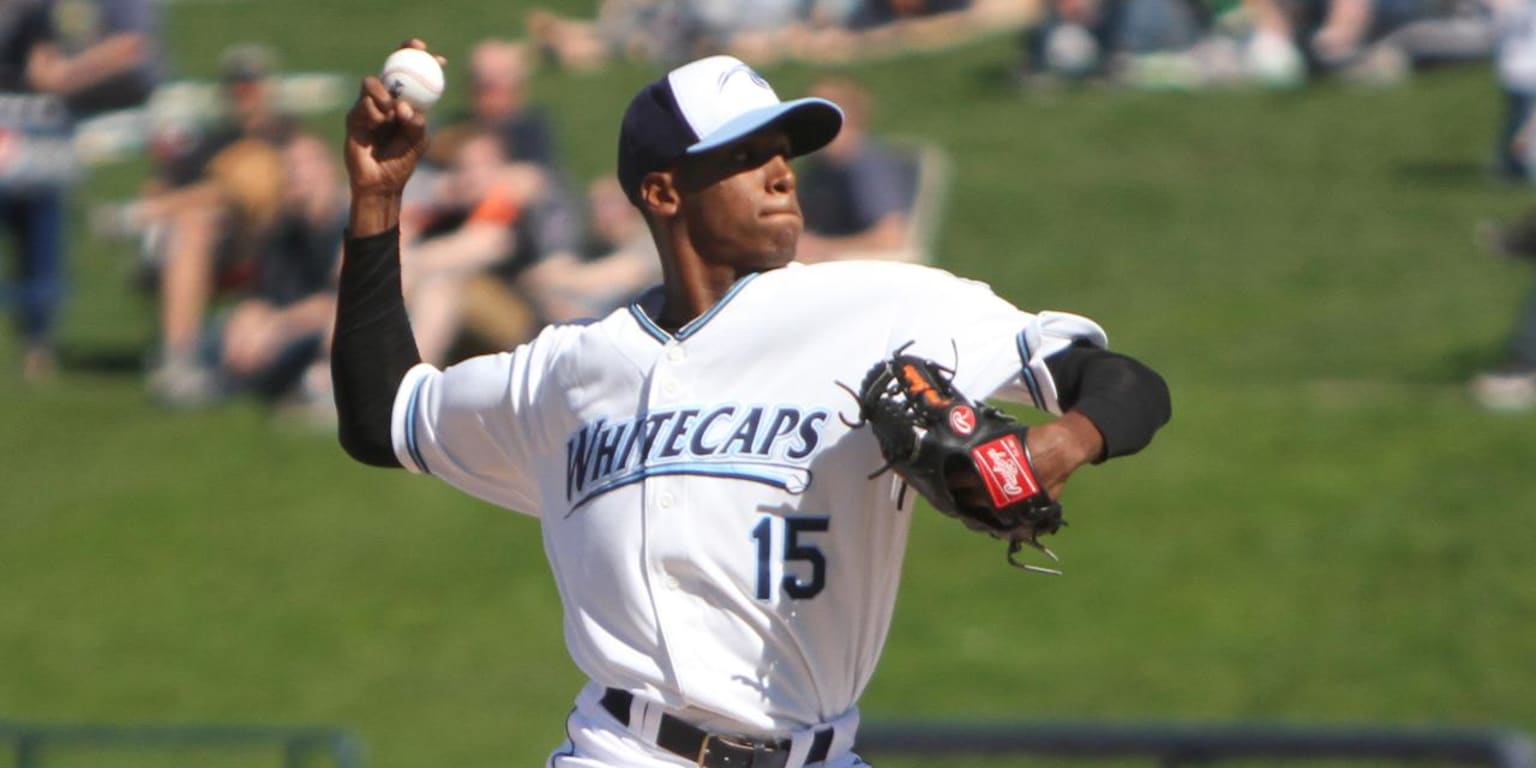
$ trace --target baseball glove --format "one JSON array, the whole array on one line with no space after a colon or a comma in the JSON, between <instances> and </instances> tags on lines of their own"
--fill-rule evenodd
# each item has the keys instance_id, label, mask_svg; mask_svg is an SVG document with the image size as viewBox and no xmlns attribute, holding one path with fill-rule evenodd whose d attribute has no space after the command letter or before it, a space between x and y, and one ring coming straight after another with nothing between
<instances>
[{"instance_id":1,"label":"baseball glove","mask_svg":"<svg viewBox=\"0 0 1536 768\"><path fill-rule=\"evenodd\" d=\"M968 527L1010 542L1006 558L1011 564L1029 571L1056 574L1060 571L1020 562L1015 556L1026 543L1055 560L1054 553L1038 541L1040 536L1054 533L1064 524L1061 507L1038 479L1026 445L1028 427L984 403L974 403L952 386L953 371L927 359L904 353L910 343L870 369L857 393L861 419L848 423L855 428L869 424L887 463L869 476L874 477L890 468L941 512L958 519ZM964 487L966 477L979 477L985 494Z\"/></svg>"}]
</instances>

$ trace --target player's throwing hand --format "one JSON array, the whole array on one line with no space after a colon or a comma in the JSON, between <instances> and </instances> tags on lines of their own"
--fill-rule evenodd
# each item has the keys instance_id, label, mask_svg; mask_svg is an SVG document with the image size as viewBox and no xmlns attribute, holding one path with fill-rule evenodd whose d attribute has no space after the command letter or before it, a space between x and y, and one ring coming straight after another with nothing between
<instances>
[{"instance_id":1,"label":"player's throwing hand","mask_svg":"<svg viewBox=\"0 0 1536 768\"><path fill-rule=\"evenodd\" d=\"M427 146L425 115L403 100L396 99L377 76L368 76L362 81L358 98L347 115L344 154L354 200L369 195L392 197L400 193ZM401 46L426 50L425 42L413 38Z\"/></svg>"}]
</instances>

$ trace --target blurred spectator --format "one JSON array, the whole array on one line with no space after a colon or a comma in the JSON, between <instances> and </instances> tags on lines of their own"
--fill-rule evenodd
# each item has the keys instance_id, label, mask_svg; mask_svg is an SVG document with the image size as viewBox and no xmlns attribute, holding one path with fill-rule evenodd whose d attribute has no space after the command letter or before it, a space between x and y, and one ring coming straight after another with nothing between
<instances>
[{"instance_id":1,"label":"blurred spectator","mask_svg":"<svg viewBox=\"0 0 1536 768\"><path fill-rule=\"evenodd\" d=\"M1536 0L1487 0L1494 16L1497 33L1495 73L1505 101L1503 116L1495 145L1495 168L1500 176L1513 181L1530 180L1529 156L1536 147L1536 62Z\"/></svg>"},{"instance_id":2,"label":"blurred spectator","mask_svg":"<svg viewBox=\"0 0 1536 768\"><path fill-rule=\"evenodd\" d=\"M1333 75L1362 84L1387 85L1402 82L1416 64L1468 60L1487 55L1492 48L1490 23L1455 0L1048 0L1043 19L1026 33L1021 74L1028 83L1102 77L1127 85L1180 86L1224 85L1243 82L1285 87L1301 85L1313 74Z\"/></svg>"},{"instance_id":3,"label":"blurred spectator","mask_svg":"<svg viewBox=\"0 0 1536 768\"><path fill-rule=\"evenodd\" d=\"M1507 343L1503 361L1493 370L1475 376L1470 383L1470 391L1478 403L1491 410L1522 411L1536 408L1536 288L1527 293L1518 311L1511 336Z\"/></svg>"},{"instance_id":4,"label":"blurred spectator","mask_svg":"<svg viewBox=\"0 0 1536 768\"><path fill-rule=\"evenodd\" d=\"M539 321L547 322L566 322L583 318L600 317L627 303L661 279L659 258L645 220L623 192L616 177L604 176L589 184L587 201L590 217L588 237L579 259L566 257L543 260L526 274L523 285L540 311Z\"/></svg>"},{"instance_id":5,"label":"blurred spectator","mask_svg":"<svg viewBox=\"0 0 1536 768\"><path fill-rule=\"evenodd\" d=\"M1026 77L1074 79L1110 76L1124 69L1131 57L1189 50L1200 40L1207 24L1198 5L1188 0L1050 0L1045 20L1025 34Z\"/></svg>"},{"instance_id":6,"label":"blurred spectator","mask_svg":"<svg viewBox=\"0 0 1536 768\"><path fill-rule=\"evenodd\" d=\"M766 55L773 55L778 49L774 41L784 30L807 22L817 4L814 0L691 0L684 4L688 9L689 16L685 21L692 31L691 38L682 50L671 52L673 56L690 53L697 55L738 51L746 40L754 38L766 39L769 43L762 52Z\"/></svg>"},{"instance_id":7,"label":"blurred spectator","mask_svg":"<svg viewBox=\"0 0 1536 768\"><path fill-rule=\"evenodd\" d=\"M446 362L461 330L467 289L474 278L493 273L510 283L544 254L520 246L518 231L536 200L544 194L547 175L533 163L508 163L499 135L467 123L443 130L437 135L433 152L438 164L447 166L447 172L432 182L437 188L422 201L414 204L408 216L413 222L403 244L402 281L406 303L412 314L412 325L422 359L440 365Z\"/></svg>"},{"instance_id":8,"label":"blurred spectator","mask_svg":"<svg viewBox=\"0 0 1536 768\"><path fill-rule=\"evenodd\" d=\"M150 372L148 387L158 403L173 407L196 407L247 391L271 400L291 394L316 404L329 403L329 375L325 357L346 204L335 161L322 141L308 134L294 134L280 147L255 139L239 139L214 156L196 187L208 196L201 207L180 199L182 210L172 214L184 248L188 231L205 238L198 248L172 252L160 280L149 286L162 300L162 316L166 316L165 302L178 302L182 314L169 315L193 327L162 330L163 337L177 340L174 357L162 341L161 360ZM225 241L212 253L215 239ZM195 314L185 310L195 303Z\"/></svg>"},{"instance_id":9,"label":"blurred spectator","mask_svg":"<svg viewBox=\"0 0 1536 768\"><path fill-rule=\"evenodd\" d=\"M704 54L729 50L740 35L770 32L805 19L816 0L645 0L605 0L599 4L593 21L570 18L537 8L527 16L527 31L540 45L544 54L560 65L579 70L595 70L613 57L668 65Z\"/></svg>"},{"instance_id":10,"label":"blurred spectator","mask_svg":"<svg viewBox=\"0 0 1536 768\"><path fill-rule=\"evenodd\" d=\"M539 45L542 55L554 63L569 69L587 71L598 69L612 59L659 63L672 60L689 47L685 3L662 0L602 0L591 20L563 16L543 8L536 8L528 13L525 26L530 37Z\"/></svg>"},{"instance_id":11,"label":"blurred spectator","mask_svg":"<svg viewBox=\"0 0 1536 768\"><path fill-rule=\"evenodd\" d=\"M406 300L413 314L413 330L423 359L445 364L465 350L507 349L532 337L543 324L600 316L624 304L660 279L660 267L647 226L612 177L600 178L589 187L590 231L579 250L544 253L524 249L516 234L521 219L530 213L528 202L539 199L545 177L525 165L504 163L495 136L462 126L439 135L437 141L453 159L450 171L436 182L441 188L416 240L408 244L403 277Z\"/></svg>"},{"instance_id":12,"label":"blurred spectator","mask_svg":"<svg viewBox=\"0 0 1536 768\"><path fill-rule=\"evenodd\" d=\"M850 79L826 79L811 87L810 95L832 100L844 109L844 124L838 136L824 149L800 161L796 181L806 226L798 251L799 261L810 262L851 258L922 259L911 237L910 216L917 189L917 166L914 159L869 135L871 100L868 91Z\"/></svg>"},{"instance_id":13,"label":"blurred spectator","mask_svg":"<svg viewBox=\"0 0 1536 768\"><path fill-rule=\"evenodd\" d=\"M470 55L471 115L440 130L443 147L428 159L438 172L448 168L442 183L419 182L402 224L402 234L426 252L409 296L420 347L426 359L446 362L466 328L495 346L518 343L540 318L559 313L537 303L548 294L531 288L545 263L579 263L583 228L581 207L559 163L547 114L530 100L529 83L533 68L526 46L490 38L477 44Z\"/></svg>"},{"instance_id":14,"label":"blurred spectator","mask_svg":"<svg viewBox=\"0 0 1536 768\"><path fill-rule=\"evenodd\" d=\"M615 57L666 65L713 53L729 53L759 65L785 58L824 62L903 52L957 43L980 34L1020 26L1032 12L1031 0L734 0L604 0L594 20L571 19L540 9L528 14L527 29L547 57L562 65L576 69L595 69Z\"/></svg>"},{"instance_id":15,"label":"blurred spectator","mask_svg":"<svg viewBox=\"0 0 1536 768\"><path fill-rule=\"evenodd\" d=\"M469 57L470 101L473 120L482 127L495 133L502 141L503 149L509 160L531 162L548 167L554 167L556 160L549 119L543 108L530 102L529 83L533 68L526 46L497 39L486 39L474 46Z\"/></svg>"},{"instance_id":16,"label":"blurred spectator","mask_svg":"<svg viewBox=\"0 0 1536 768\"><path fill-rule=\"evenodd\" d=\"M56 325L65 290L63 213L65 188L74 177L67 147L72 119L143 102L159 74L157 19L148 0L6 0L0 7L0 92L16 110L5 108L0 130L10 137L11 158L19 165L36 164L43 153L33 139L66 147L55 171L24 179L5 173L0 185L0 223L10 236L16 263L14 290L7 291L7 302L16 304L17 324L24 339L22 375L32 382L50 377L56 366ZM27 98L56 97L64 106L47 105Z\"/></svg>"},{"instance_id":17,"label":"blurred spectator","mask_svg":"<svg viewBox=\"0 0 1536 768\"><path fill-rule=\"evenodd\" d=\"M511 165L508 175L521 178L540 176L532 197L523 203L526 210L518 217L515 230L518 273L523 266L559 256L574 256L580 246L582 226L580 206L571 189L567 174L560 164L549 117L543 108L531 102L529 90L532 68L527 46L489 38L476 45L471 55L470 74L473 88L472 107L474 124L498 136L503 164Z\"/></svg>"},{"instance_id":18,"label":"blurred spectator","mask_svg":"<svg viewBox=\"0 0 1536 768\"><path fill-rule=\"evenodd\" d=\"M1494 369L1475 376L1468 385L1475 400L1490 410L1521 411L1536 408L1536 285L1527 292L1516 314L1515 321L1500 362ZM1480 225L1478 233L1484 246L1495 254L1536 265L1536 211L1531 211L1505 227L1488 222Z\"/></svg>"},{"instance_id":19,"label":"blurred spectator","mask_svg":"<svg viewBox=\"0 0 1536 768\"><path fill-rule=\"evenodd\" d=\"M345 222L344 194L336 164L324 143L311 135L296 136L282 149L283 179L281 210L261 243L252 287L210 331L218 352L211 366L217 371L219 395L247 391L272 400L291 395L307 404L325 407L331 403L327 354L335 297L335 278Z\"/></svg>"},{"instance_id":20,"label":"blurred spectator","mask_svg":"<svg viewBox=\"0 0 1536 768\"><path fill-rule=\"evenodd\" d=\"M1279 0L1258 0L1263 4L1280 9L1269 31L1286 35L1305 55L1311 70L1369 84L1394 84L1405 78L1412 63L1407 52L1391 37L1393 33L1408 24L1429 16L1433 0L1308 0L1288 4Z\"/></svg>"},{"instance_id":21,"label":"blurred spectator","mask_svg":"<svg viewBox=\"0 0 1536 768\"><path fill-rule=\"evenodd\" d=\"M298 132L298 122L279 108L276 93L276 65L273 51L259 44L246 43L229 46L220 58L220 82L223 105L220 117L211 126L183 126L184 132L173 136L174 143L153 147L158 153L159 181L171 188L187 187L201 180L212 158L225 148L243 139L255 139L280 148Z\"/></svg>"},{"instance_id":22,"label":"blurred spectator","mask_svg":"<svg viewBox=\"0 0 1536 768\"><path fill-rule=\"evenodd\" d=\"M1289 6L1280 0L1244 0L1240 9L1246 14L1246 40L1243 48L1241 68L1243 77L1261 85L1284 87L1301 85L1307 78L1307 61L1296 40L1295 25L1288 10Z\"/></svg>"},{"instance_id":23,"label":"blurred spectator","mask_svg":"<svg viewBox=\"0 0 1536 768\"><path fill-rule=\"evenodd\" d=\"M753 63L770 63L783 57L821 63L839 62L944 48L986 35L1018 31L1039 15L1034 0L811 0L798 17L779 27L757 31L744 30L731 39L726 51Z\"/></svg>"},{"instance_id":24,"label":"blurred spectator","mask_svg":"<svg viewBox=\"0 0 1536 768\"><path fill-rule=\"evenodd\" d=\"M1050 0L1044 19L1025 34L1022 73L1026 85L1099 78L1135 87L1189 88L1250 82L1275 87L1303 85L1307 76L1307 60L1295 41L1294 3L1273 0Z\"/></svg>"},{"instance_id":25,"label":"blurred spectator","mask_svg":"<svg viewBox=\"0 0 1536 768\"><path fill-rule=\"evenodd\" d=\"M60 95L72 115L81 119L103 112L143 105L159 81L162 67L158 3L153 0L53 0L49 2L54 20L55 39L38 47L29 63L29 74L37 90ZM26 5L13 0L9 5Z\"/></svg>"},{"instance_id":26,"label":"blurred spectator","mask_svg":"<svg viewBox=\"0 0 1536 768\"><path fill-rule=\"evenodd\" d=\"M784 47L795 57L815 61L839 61L907 53L916 50L932 50L960 44L984 35L1013 32L1023 28L1040 15L1038 4L1032 0L859 0L855 3L825 3L817 16L821 23L812 22L809 29L803 24L791 28Z\"/></svg>"},{"instance_id":27,"label":"blurred spectator","mask_svg":"<svg viewBox=\"0 0 1536 768\"><path fill-rule=\"evenodd\" d=\"M971 0L863 0L849 17L846 25L853 29L870 28L905 20L938 14L965 10L972 5Z\"/></svg>"},{"instance_id":28,"label":"blurred spectator","mask_svg":"<svg viewBox=\"0 0 1536 768\"><path fill-rule=\"evenodd\" d=\"M161 337L148 383L154 397L168 403L205 401L216 383L198 355L198 345L209 304L220 296L237 295L252 288L261 249L277 222L283 206L284 165L282 152L298 133L296 121L279 111L275 103L272 54L262 46L239 45L229 48L221 59L221 89L226 111L217 124L189 135L172 133L176 143L162 141L151 146L158 172L130 213L139 225L160 233L147 242L153 250L145 256L146 278L158 295Z\"/></svg>"}]
</instances>

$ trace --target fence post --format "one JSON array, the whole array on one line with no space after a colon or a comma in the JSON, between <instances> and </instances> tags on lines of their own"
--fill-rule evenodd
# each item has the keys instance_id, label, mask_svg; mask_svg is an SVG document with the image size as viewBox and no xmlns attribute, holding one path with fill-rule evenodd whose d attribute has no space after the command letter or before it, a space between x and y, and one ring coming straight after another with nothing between
<instances>
[{"instance_id":1,"label":"fence post","mask_svg":"<svg viewBox=\"0 0 1536 768\"><path fill-rule=\"evenodd\" d=\"M16 768L41 768L42 762L42 737L34 731L25 730L18 734L15 745L15 752Z\"/></svg>"}]
</instances>

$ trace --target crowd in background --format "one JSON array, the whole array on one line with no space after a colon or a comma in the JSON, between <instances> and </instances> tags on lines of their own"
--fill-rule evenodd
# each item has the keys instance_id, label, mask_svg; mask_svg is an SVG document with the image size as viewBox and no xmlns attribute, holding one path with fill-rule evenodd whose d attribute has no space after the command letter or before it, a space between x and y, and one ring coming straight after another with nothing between
<instances>
[{"instance_id":1,"label":"crowd in background","mask_svg":"<svg viewBox=\"0 0 1536 768\"><path fill-rule=\"evenodd\" d=\"M467 97L467 113L434 115L432 149L408 188L402 216L403 288L422 358L437 365L526 341L544 325L606 314L660 280L647 225L613 178L576 179L562 163L559 122L531 91L539 65L594 71L619 58L667 67L706 53L727 52L761 67L785 59L829 63L955 44L982 35L1015 35L1017 83L1026 88L1108 83L1132 87L1297 86L1327 76L1374 84L1399 82L1420 65L1490 58L1507 98L1506 116L1492 144L1495 171L1507 180L1527 180L1536 137L1536 0L738 0L601 0L590 19L532 10L519 37L483 39L467 51L448 51ZM157 403L188 408L250 394L326 419L332 416L327 354L346 204L346 188L335 152L284 111L273 93L279 69L273 49L234 43L219 61L220 115L215 121L158 123L147 143L152 172L134 201L100 209L92 220L138 253L135 284L159 320L146 354L146 387ZM942 148L870 134L871 95L854 79L828 76L811 90L846 107L846 128L836 142L797 167L807 230L799 255L803 262L850 257L926 261L945 182ZM153 0L0 0L0 89L6 96L61 105L64 126L105 111L141 106L165 73ZM73 169L29 175L0 169L0 221L11 241L13 268L4 297L23 340L23 374L44 382L55 369L57 319L65 293L63 208ZM1503 366L1473 380L1473 395L1490 408L1536 408L1536 299L1532 294ZM1501 253L1536 254L1536 219L1485 228L1486 241Z\"/></svg>"}]
</instances>

